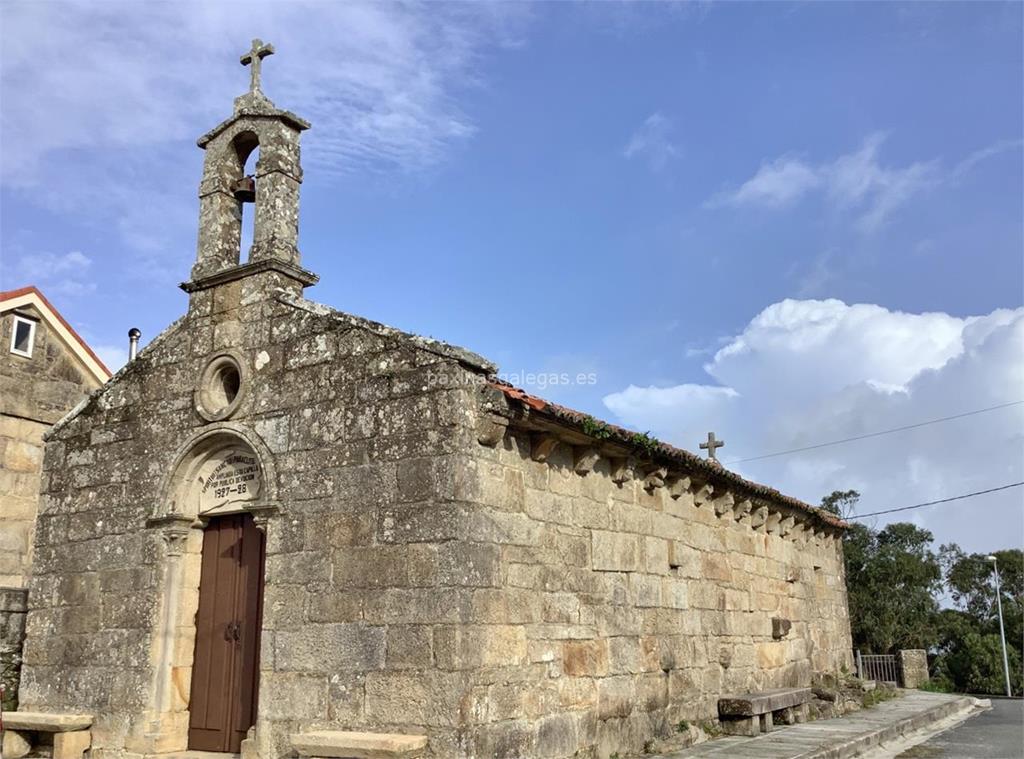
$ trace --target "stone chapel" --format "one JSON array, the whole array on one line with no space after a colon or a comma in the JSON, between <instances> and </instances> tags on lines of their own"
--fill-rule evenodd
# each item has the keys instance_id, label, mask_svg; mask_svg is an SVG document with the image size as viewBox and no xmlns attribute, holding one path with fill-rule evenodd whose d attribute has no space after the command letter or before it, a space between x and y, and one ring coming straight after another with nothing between
<instances>
[{"instance_id":1,"label":"stone chapel","mask_svg":"<svg viewBox=\"0 0 1024 759\"><path fill-rule=\"evenodd\" d=\"M257 41L242 62L251 66L251 90L235 100L232 116L204 135L197 258L187 283L188 311L47 435L18 710L91 716L92 759L138 759L198 750L272 759L317 754L301 737L324 730L398 734L434 758L602 758L636 751L683 720L713 720L722 693L810 683L811 675L852 666L840 520L708 460L540 399L494 379L496 366L468 350L410 334L311 302L302 294L318 277L302 267L298 244L301 135L311 124L271 103L260 87L260 63L274 49ZM246 258L240 255L242 206L255 204L255 234ZM259 148L255 177L243 176L246 158Z\"/></svg>"}]
</instances>

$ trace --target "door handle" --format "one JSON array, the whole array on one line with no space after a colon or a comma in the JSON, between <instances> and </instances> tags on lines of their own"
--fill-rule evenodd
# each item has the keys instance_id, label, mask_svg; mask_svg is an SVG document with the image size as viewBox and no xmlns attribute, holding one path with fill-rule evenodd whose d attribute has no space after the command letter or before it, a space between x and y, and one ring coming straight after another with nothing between
<instances>
[{"instance_id":1,"label":"door handle","mask_svg":"<svg viewBox=\"0 0 1024 759\"><path fill-rule=\"evenodd\" d=\"M227 641L239 641L241 638L241 627L239 621L232 621L227 623L225 628L224 639Z\"/></svg>"}]
</instances>

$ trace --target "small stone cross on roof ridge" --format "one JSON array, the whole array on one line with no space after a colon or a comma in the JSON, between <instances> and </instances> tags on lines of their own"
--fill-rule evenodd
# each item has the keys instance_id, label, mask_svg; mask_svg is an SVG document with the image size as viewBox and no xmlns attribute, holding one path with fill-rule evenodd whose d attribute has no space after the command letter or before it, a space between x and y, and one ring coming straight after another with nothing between
<instances>
[{"instance_id":1,"label":"small stone cross on roof ridge","mask_svg":"<svg viewBox=\"0 0 1024 759\"><path fill-rule=\"evenodd\" d=\"M726 441L716 440L714 432L709 432L707 438L707 442L703 442L699 444L700 449L708 451L708 459L719 464L716 453L716 449L724 446Z\"/></svg>"},{"instance_id":2,"label":"small stone cross on roof ridge","mask_svg":"<svg viewBox=\"0 0 1024 759\"><path fill-rule=\"evenodd\" d=\"M261 63L263 58L275 53L274 46L257 38L252 40L252 46L249 52L240 57L240 63L243 65L251 65L251 75L250 92L261 92Z\"/></svg>"}]
</instances>

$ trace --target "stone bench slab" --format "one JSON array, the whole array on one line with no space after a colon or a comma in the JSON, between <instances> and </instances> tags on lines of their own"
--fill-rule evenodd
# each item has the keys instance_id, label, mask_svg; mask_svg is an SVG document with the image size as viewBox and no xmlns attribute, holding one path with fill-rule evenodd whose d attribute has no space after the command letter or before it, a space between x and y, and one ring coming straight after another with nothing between
<instances>
[{"instance_id":1,"label":"stone bench slab","mask_svg":"<svg viewBox=\"0 0 1024 759\"><path fill-rule=\"evenodd\" d=\"M329 757L339 759L389 759L401 757L409 759L420 756L427 745L427 736L337 731L320 731L290 735L292 745L299 755L305 757Z\"/></svg>"},{"instance_id":2,"label":"stone bench slab","mask_svg":"<svg viewBox=\"0 0 1024 759\"><path fill-rule=\"evenodd\" d=\"M39 732L62 733L89 729L93 722L93 715L35 712L8 712L3 715L5 729Z\"/></svg>"},{"instance_id":3,"label":"stone bench slab","mask_svg":"<svg viewBox=\"0 0 1024 759\"><path fill-rule=\"evenodd\" d=\"M749 717L773 712L807 703L813 699L811 690L807 688L784 688L752 693L728 696L719 699L718 706L719 715L723 717Z\"/></svg>"}]
</instances>

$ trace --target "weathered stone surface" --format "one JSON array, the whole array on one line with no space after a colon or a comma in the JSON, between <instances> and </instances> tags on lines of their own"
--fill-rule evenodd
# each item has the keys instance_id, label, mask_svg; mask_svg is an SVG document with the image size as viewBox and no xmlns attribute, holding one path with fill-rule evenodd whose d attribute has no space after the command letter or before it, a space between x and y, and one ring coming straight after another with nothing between
<instances>
[{"instance_id":1,"label":"weathered stone surface","mask_svg":"<svg viewBox=\"0 0 1024 759\"><path fill-rule=\"evenodd\" d=\"M52 733L87 730L93 724L93 716L85 714L54 713L21 711L17 712L4 713L4 727L15 730L54 732Z\"/></svg>"},{"instance_id":2,"label":"weathered stone surface","mask_svg":"<svg viewBox=\"0 0 1024 759\"><path fill-rule=\"evenodd\" d=\"M782 688L754 693L722 697L718 701L718 713L724 717L743 717L764 714L809 702L814 696L809 688Z\"/></svg>"},{"instance_id":3,"label":"weathered stone surface","mask_svg":"<svg viewBox=\"0 0 1024 759\"><path fill-rule=\"evenodd\" d=\"M347 759L386 759L404 757L411 759L422 755L428 741L427 736L358 732L330 731L291 734L291 745L301 757L335 757Z\"/></svg>"},{"instance_id":4,"label":"weathered stone surface","mask_svg":"<svg viewBox=\"0 0 1024 759\"><path fill-rule=\"evenodd\" d=\"M32 748L31 737L32 733L6 728L4 731L2 741L2 755L7 759L21 759L30 753Z\"/></svg>"},{"instance_id":5,"label":"weathered stone surface","mask_svg":"<svg viewBox=\"0 0 1024 759\"><path fill-rule=\"evenodd\" d=\"M917 688L930 681L926 650L902 650L898 651L902 680L902 688Z\"/></svg>"},{"instance_id":6,"label":"weathered stone surface","mask_svg":"<svg viewBox=\"0 0 1024 759\"><path fill-rule=\"evenodd\" d=\"M89 749L91 744L91 734L89 730L79 730L70 732L56 732L53 737L53 750L52 759L81 759L85 751Z\"/></svg>"}]
</instances>

